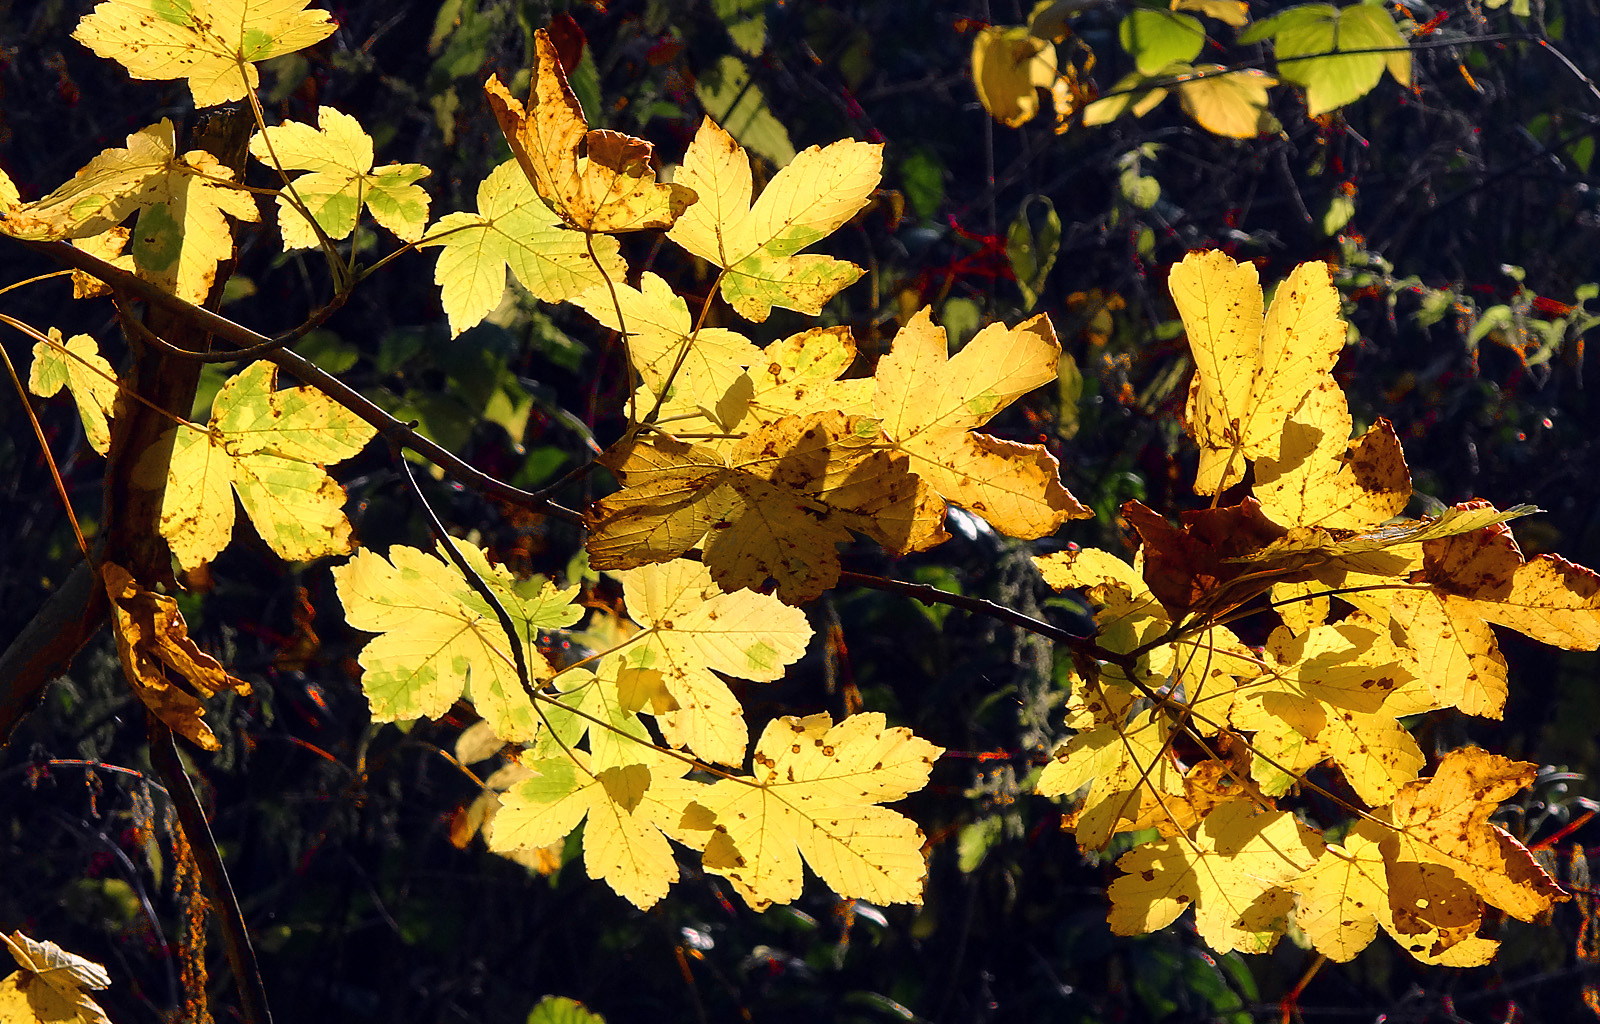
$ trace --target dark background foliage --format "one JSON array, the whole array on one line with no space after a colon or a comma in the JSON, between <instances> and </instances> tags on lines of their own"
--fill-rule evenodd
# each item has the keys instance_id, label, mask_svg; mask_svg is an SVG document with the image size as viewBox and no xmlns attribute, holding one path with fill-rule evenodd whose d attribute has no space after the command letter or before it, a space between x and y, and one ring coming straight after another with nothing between
<instances>
[{"instance_id":1,"label":"dark background foliage","mask_svg":"<svg viewBox=\"0 0 1600 1024\"><path fill-rule=\"evenodd\" d=\"M319 103L357 114L377 139L379 159L427 163L435 214L472 207L477 182L507 153L478 90L491 70L510 80L530 64L530 32L555 20L592 121L651 139L667 163L681 154L702 114L763 103L798 148L846 137L886 143L883 196L827 244L869 271L828 310L874 356L923 303L955 326L1021 318L1026 304L1004 256L1007 225L1048 197L1064 225L1058 260L1039 298L1083 377L1082 393L1038 393L997 425L1010 436L1051 444L1069 487L1102 515L1036 545L1009 543L959 515L949 545L896 563L864 547L847 554L850 568L931 583L1082 625L1080 613L1039 586L1026 556L1065 543L1124 546L1114 509L1132 496L1170 513L1188 507L1193 458L1177 424L1189 365L1164 287L1164 269L1190 249L1214 245L1259 261L1267 283L1309 258L1334 262L1358 334L1338 367L1360 424L1387 415L1398 427L1420 489L1413 513L1472 497L1539 504L1548 514L1516 524L1525 548L1600 563L1600 491L1595 358L1572 331L1541 350L1538 323L1559 320L1600 270L1593 256L1600 201L1590 164L1600 112L1600 12L1590 0L1553 0L1522 20L1462 3L1410 6L1418 20L1449 16L1418 44L1415 90L1389 82L1349 109L1312 119L1290 89L1274 93L1281 131L1245 143L1206 135L1170 104L1141 120L1054 134L1043 118L1016 131L995 124L976 102L967 71L973 29L1026 20L1020 4L637 0L566 7L516 0L337 6L338 33L314 50L267 66L263 90L271 117L312 120ZM1314 958L1287 940L1269 957L1211 956L1183 922L1155 937L1114 938L1103 921L1112 857L1077 850L1052 803L1020 794L1054 739L1065 674L1044 642L983 620L876 592L840 590L809 609L820 639L788 681L742 693L756 726L773 714L876 709L952 751L907 808L931 839L929 888L923 908L844 906L814 883L796 906L753 915L719 881L694 872L656 910L641 914L570 864L549 878L450 839L451 823L479 789L449 755L471 711L404 730L370 725L352 661L364 638L344 627L325 566L286 568L245 528L184 603L192 632L256 689L213 710L224 751L193 758L281 1020L518 1021L545 992L578 997L612 1020L1242 1020L1271 1017ZM179 992L170 853L143 840L167 803L152 791L140 717L102 637L58 684L0 757L0 921L107 963L116 982L105 1002L117 1022L170 1020ZM299 349L483 468L528 487L548 483L620 432L620 351L578 311L518 301L452 342L431 283L432 257L408 254L376 276ZM160 117L190 117L181 85L134 82L66 37L87 5L43 1L0 10L0 161L29 198L50 190L99 150ZM1399 1020L1579 1019L1592 964L1573 957L1584 899L1544 926L1495 925L1506 946L1498 966L1465 972L1420 969L1382 938L1351 965L1323 967L1298 1002L1306 1018L1386 1013ZM1535 843L1583 812L1596 768L1596 660L1506 639L1514 684L1504 723L1445 717L1426 724L1424 747L1474 742L1551 766L1506 827ZM0 403L0 636L13 637L78 556L18 402ZM281 254L271 227L245 229L227 315L268 334L294 325L331 292L319 254ZM445 520L524 572L562 572L577 545L571 530L428 479L424 489ZM426 527L392 464L379 452L340 468L363 544L428 543ZM4 294L0 308L38 326L93 333L115 362L122 346L107 304L70 302L59 281ZM80 517L98 519L100 466L67 403L36 401ZM703 270L646 237L627 240L630 265L662 273L695 304L710 282ZM1102 86L1125 71L1114 35L1124 4L1085 7L1073 26L1098 59ZM234 1018L226 970L212 945L212 987L219 1019ZM4 246L5 283L54 268ZM392 237L365 233L356 244L367 264L388 253ZM717 69L739 53L752 86L730 89ZM764 343L803 325L781 312L752 335ZM1572 869L1567 843L1595 841L1585 826L1552 851L1558 873ZM607 482L591 474L560 496L577 506ZM1322 230L1330 203L1355 201L1342 231ZM1506 306L1504 326L1474 339L1481 313ZM25 367L28 342L8 333L4 346ZM753 44L741 20L765 17Z\"/></svg>"}]
</instances>

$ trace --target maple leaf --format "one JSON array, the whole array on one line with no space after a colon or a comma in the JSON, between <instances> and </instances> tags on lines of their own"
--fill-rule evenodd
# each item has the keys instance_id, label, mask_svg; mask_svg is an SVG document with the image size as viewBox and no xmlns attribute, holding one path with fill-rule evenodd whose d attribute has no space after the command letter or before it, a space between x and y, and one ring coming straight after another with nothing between
<instances>
[{"instance_id":1,"label":"maple leaf","mask_svg":"<svg viewBox=\"0 0 1600 1024\"><path fill-rule=\"evenodd\" d=\"M318 126L289 121L252 137L249 150L259 161L285 169L311 172L294 178L293 191L329 239L342 239L353 233L363 204L377 222L403 240L412 243L421 238L427 219L429 196L416 182L431 172L421 164L390 164L374 170L374 144L355 118L324 105L318 109ZM316 233L285 190L278 195L279 225L286 249L315 248L320 244Z\"/></svg>"},{"instance_id":2,"label":"maple leaf","mask_svg":"<svg viewBox=\"0 0 1600 1024\"><path fill-rule=\"evenodd\" d=\"M572 300L607 328L626 332L628 355L651 397L664 399L663 410L686 408L698 411L719 427L728 426L741 410L737 404L729 409L725 402L746 369L760 354L758 349L739 333L722 328L694 328L687 305L659 275L643 273L639 290L623 284L593 289L576 296Z\"/></svg>"},{"instance_id":3,"label":"maple leaf","mask_svg":"<svg viewBox=\"0 0 1600 1024\"><path fill-rule=\"evenodd\" d=\"M1102 849L1114 834L1174 823L1180 827L1185 823L1183 773L1170 755L1172 726L1159 709L1146 709L1124 724L1119 713L1113 721L1082 732L1056 749L1036 784L1035 792L1046 797L1069 795L1087 785L1089 789L1078 809L1067 820L1079 843L1087 849ZM1131 694L1120 703L1131 703Z\"/></svg>"},{"instance_id":4,"label":"maple leaf","mask_svg":"<svg viewBox=\"0 0 1600 1024\"><path fill-rule=\"evenodd\" d=\"M314 44L331 34L336 27L325 11L305 9L308 0L104 0L79 22L72 36L100 56L121 63L135 79L164 80L187 78L196 107L208 107L243 99L260 84L255 62L291 53Z\"/></svg>"},{"instance_id":5,"label":"maple leaf","mask_svg":"<svg viewBox=\"0 0 1600 1024\"><path fill-rule=\"evenodd\" d=\"M732 137L707 118L690 144L675 180L693 189L699 198L671 228L667 236L690 252L724 269L720 292L739 315L756 322L765 321L775 306L816 316L829 299L862 275L860 267L822 255L804 255L800 252L830 234L865 206L881 177L882 145L839 141L823 148L809 147L775 175L752 207L752 178L748 156Z\"/></svg>"},{"instance_id":6,"label":"maple leaf","mask_svg":"<svg viewBox=\"0 0 1600 1024\"><path fill-rule=\"evenodd\" d=\"M595 504L586 515L591 565L599 569L627 569L680 556L708 536L703 552L711 576L726 590L763 587L770 577L784 601L795 603L813 598L837 582L840 566L836 545L849 539L852 530L867 534L895 554L924 549L942 540L942 509L927 487L907 471L907 458L879 446L877 421L834 413L787 417L742 438L728 452L667 437L625 440L606 452L600 461L616 473L626 489Z\"/></svg>"},{"instance_id":7,"label":"maple leaf","mask_svg":"<svg viewBox=\"0 0 1600 1024\"><path fill-rule=\"evenodd\" d=\"M477 324L500 304L505 292L507 270L538 299L557 303L627 274L617 240L608 236L593 237L587 244L584 235L562 228L559 220L545 205L514 161L507 161L493 170L478 187L476 213L458 212L447 214L429 228L417 247L441 247L434 275L454 337Z\"/></svg>"},{"instance_id":8,"label":"maple leaf","mask_svg":"<svg viewBox=\"0 0 1600 1024\"><path fill-rule=\"evenodd\" d=\"M49 342L35 342L28 386L30 392L41 397L50 397L66 387L74 399L84 426L86 438L95 451L105 456L110 448L110 417L118 391L116 374L111 366L99 353L98 347L90 336L79 334L63 342L59 331L53 328L49 332Z\"/></svg>"},{"instance_id":9,"label":"maple leaf","mask_svg":"<svg viewBox=\"0 0 1600 1024\"><path fill-rule=\"evenodd\" d=\"M136 267L132 254L124 252L131 237L131 231L128 227L119 225L100 233L73 241L74 246L124 271L135 273ZM74 299L80 299L112 295L112 288L99 279L82 270L74 270L72 276Z\"/></svg>"},{"instance_id":10,"label":"maple leaf","mask_svg":"<svg viewBox=\"0 0 1600 1024\"><path fill-rule=\"evenodd\" d=\"M1352 420L1343 391L1331 377L1322 379L1284 424L1279 450L1256 461L1252 492L1269 518L1288 527L1318 526L1326 529L1369 530L1402 513L1412 494L1411 478L1398 437L1389 421L1380 417L1362 437L1351 442Z\"/></svg>"},{"instance_id":11,"label":"maple leaf","mask_svg":"<svg viewBox=\"0 0 1600 1024\"><path fill-rule=\"evenodd\" d=\"M1134 848L1118 860L1117 867L1125 873L1107 889L1113 904L1109 919L1114 934L1129 935L1162 929L1193 905L1198 933L1215 952L1268 952L1275 946L1293 907L1292 891L1285 886L1315 864L1324 846L1315 833L1286 811L1259 812L1249 801L1237 800L1218 805L1199 826L1192 838L1176 837Z\"/></svg>"},{"instance_id":12,"label":"maple leaf","mask_svg":"<svg viewBox=\"0 0 1600 1024\"><path fill-rule=\"evenodd\" d=\"M494 611L453 563L415 548L396 545L386 558L366 549L332 571L347 621L356 628L379 634L361 650L362 682L375 722L442 717L459 698L467 697L501 740L533 741L541 724L532 699L521 687L509 641ZM507 571L490 566L481 549L463 539L452 542L511 617L532 683L550 678L555 673L536 648L537 630L571 626L583 612L571 603L578 589L559 590L547 583L528 596Z\"/></svg>"},{"instance_id":13,"label":"maple leaf","mask_svg":"<svg viewBox=\"0 0 1600 1024\"><path fill-rule=\"evenodd\" d=\"M1060 483L1058 462L1041 444L1025 445L974 432L1018 397L1056 378L1060 350L1047 316L1039 315L1013 329L997 323L986 327L953 357L948 357L945 330L933 324L927 308L922 309L897 333L890 353L878 362L874 408L891 443L910 457L910 468L946 499L980 515L1001 532L1027 540L1051 534L1069 519L1092 517L1093 512L1080 504Z\"/></svg>"},{"instance_id":14,"label":"maple leaf","mask_svg":"<svg viewBox=\"0 0 1600 1024\"><path fill-rule=\"evenodd\" d=\"M140 700L171 729L206 750L217 751L221 746L202 718L204 711L202 700L228 690L247 696L251 691L249 684L228 675L219 662L199 650L188 636L185 622L174 598L147 590L124 568L108 561L100 564L101 580L112 603L115 637L125 677ZM187 689L176 684L168 676L169 669L189 685Z\"/></svg>"},{"instance_id":15,"label":"maple leaf","mask_svg":"<svg viewBox=\"0 0 1600 1024\"><path fill-rule=\"evenodd\" d=\"M108 148L100 152L63 185L33 203L21 204L9 199L3 224L5 232L15 237L44 240L82 238L97 235L119 224L141 206L147 182L167 168L173 156L172 129L168 120L128 135L126 148Z\"/></svg>"},{"instance_id":16,"label":"maple leaf","mask_svg":"<svg viewBox=\"0 0 1600 1024\"><path fill-rule=\"evenodd\" d=\"M489 102L519 165L547 206L572 228L589 233L620 232L669 227L695 200L696 192L684 183L656 184L652 163L653 146L643 140L609 130L589 130L579 102L569 86L549 34L542 29L535 33L537 61L528 112L493 75L484 85Z\"/></svg>"},{"instance_id":17,"label":"maple leaf","mask_svg":"<svg viewBox=\"0 0 1600 1024\"><path fill-rule=\"evenodd\" d=\"M1409 951L1421 959L1436 958L1476 934L1485 901L1521 920L1532 921L1566 896L1521 844L1487 820L1503 801L1533 781L1538 771L1533 763L1517 762L1472 747L1446 753L1432 778L1408 783L1376 820L1359 819L1351 831L1379 845L1384 858L1392 916L1386 925ZM1475 963L1488 961L1480 943L1464 954Z\"/></svg>"},{"instance_id":18,"label":"maple leaf","mask_svg":"<svg viewBox=\"0 0 1600 1024\"><path fill-rule=\"evenodd\" d=\"M644 628L619 649L627 668L657 672L676 707L656 715L667 740L703 758L729 764L743 761L747 732L738 700L714 673L760 682L782 679L786 666L801 657L813 633L804 613L770 596L744 591L728 593L716 583L706 565L685 559L615 572L622 583L629 615Z\"/></svg>"},{"instance_id":19,"label":"maple leaf","mask_svg":"<svg viewBox=\"0 0 1600 1024\"><path fill-rule=\"evenodd\" d=\"M1201 450L1201 465L1195 484L1196 493L1217 494L1243 477L1242 458L1277 457L1286 421L1330 373L1347 335L1339 314L1339 299L1326 263L1302 263L1279 288L1271 307L1263 317L1261 288L1254 266L1237 263L1219 251L1191 253L1171 270L1169 288L1186 328L1196 365L1186 408L1187 427Z\"/></svg>"},{"instance_id":20,"label":"maple leaf","mask_svg":"<svg viewBox=\"0 0 1600 1024\"><path fill-rule=\"evenodd\" d=\"M204 303L215 280L217 264L233 256L232 232L224 215L252 223L260 218L256 203L250 194L230 185L234 173L204 150L193 150L178 157L173 125L165 118L154 130L155 143L166 158L163 168L146 178L137 200L140 211L132 233L132 253L138 275L194 305Z\"/></svg>"},{"instance_id":21,"label":"maple leaf","mask_svg":"<svg viewBox=\"0 0 1600 1024\"><path fill-rule=\"evenodd\" d=\"M587 739L592 769L596 771L648 761L647 752L655 749L653 738L640 716L641 712L660 716L679 707L666 688L660 671L630 666L622 655L612 652L601 658L595 672L583 667L568 668L549 681L558 692L554 701L542 708L543 727L537 743L529 749L535 757L560 757ZM743 734L741 718L739 742L742 752Z\"/></svg>"},{"instance_id":22,"label":"maple leaf","mask_svg":"<svg viewBox=\"0 0 1600 1024\"><path fill-rule=\"evenodd\" d=\"M0 939L21 969L0 981L0 1019L10 1024L110 1024L102 1008L84 990L100 990L110 987L111 978L102 965L64 950L53 942L33 940L18 930L8 936L0 932Z\"/></svg>"},{"instance_id":23,"label":"maple leaf","mask_svg":"<svg viewBox=\"0 0 1600 1024\"><path fill-rule=\"evenodd\" d=\"M344 491L321 467L353 456L375 436L375 428L312 387L275 390L276 366L259 360L226 382L216 396L208 427L186 423L169 433L171 460L163 466L164 443L153 446L135 467L135 481L150 491L160 487L159 473L167 474L159 528L181 565L189 569L211 560L230 540L235 515L232 491L236 493L267 546L285 560L305 560L350 551L350 525L342 510Z\"/></svg>"},{"instance_id":24,"label":"maple leaf","mask_svg":"<svg viewBox=\"0 0 1600 1024\"><path fill-rule=\"evenodd\" d=\"M1396 720L1405 711L1385 705L1388 694L1411 679L1400 655L1384 633L1358 622L1315 627L1297 635L1281 627L1268 639L1267 652L1273 662L1271 669L1242 690L1231 720L1236 728L1256 734L1252 744L1258 755L1251 772L1268 796L1282 795L1307 769L1328 759L1339 765L1354 791L1372 807L1389 802L1424 766L1425 758L1413 737Z\"/></svg>"},{"instance_id":25,"label":"maple leaf","mask_svg":"<svg viewBox=\"0 0 1600 1024\"><path fill-rule=\"evenodd\" d=\"M901 727L888 728L881 713L859 713L835 725L828 714L780 718L768 724L756 745L754 778L723 778L696 795L696 803L715 814L715 833L731 843L731 849L707 845L706 869L728 877L742 897L755 909L793 900L801 894L801 858L841 897L864 899L877 904L901 902L920 904L926 873L922 833L911 821L879 804L903 798L925 785L933 763L944 751Z\"/></svg>"},{"instance_id":26,"label":"maple leaf","mask_svg":"<svg viewBox=\"0 0 1600 1024\"><path fill-rule=\"evenodd\" d=\"M552 758L523 757L521 764L533 774L506 791L488 832L490 849L500 852L542 847L558 842L587 818L583 839L584 864L591 877L603 879L620 895L644 910L656 904L680 876L666 836L684 834L674 821L683 818L690 796L708 787L680 779L690 766L659 757L649 764L637 763L596 770L584 751L571 751L567 756Z\"/></svg>"}]
</instances>

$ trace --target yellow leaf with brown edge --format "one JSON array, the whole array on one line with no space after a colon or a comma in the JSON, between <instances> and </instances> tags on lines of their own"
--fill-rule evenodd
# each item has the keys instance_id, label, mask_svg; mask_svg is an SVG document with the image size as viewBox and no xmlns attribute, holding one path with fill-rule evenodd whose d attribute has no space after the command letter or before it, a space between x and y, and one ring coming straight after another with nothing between
<instances>
[{"instance_id":1,"label":"yellow leaf with brown edge","mask_svg":"<svg viewBox=\"0 0 1600 1024\"><path fill-rule=\"evenodd\" d=\"M555 47L543 29L534 34L537 60L528 110L492 75L484 85L489 103L520 166L546 204L570 227L589 233L610 233L669 227L696 199L694 190L680 183L658 184L652 162L653 146L643 140L612 131L590 129L562 70Z\"/></svg>"},{"instance_id":2,"label":"yellow leaf with brown edge","mask_svg":"<svg viewBox=\"0 0 1600 1024\"><path fill-rule=\"evenodd\" d=\"M103 0L78 25L72 36L101 57L117 61L137 80L187 79L196 107L208 107L243 99L260 84L255 62L288 54L319 42L337 28L325 10L306 10L306 0Z\"/></svg>"},{"instance_id":3,"label":"yellow leaf with brown edge","mask_svg":"<svg viewBox=\"0 0 1600 1024\"><path fill-rule=\"evenodd\" d=\"M1339 298L1326 263L1302 263L1278 289L1271 308L1263 314L1261 289L1255 268L1215 251L1191 253L1172 269L1169 286L1185 326L1196 365L1186 410L1187 428L1203 453L1195 490L1203 495L1217 493L1243 478L1245 460L1279 456L1281 436L1288 420L1329 375L1346 339L1346 328L1339 316Z\"/></svg>"},{"instance_id":4,"label":"yellow leaf with brown edge","mask_svg":"<svg viewBox=\"0 0 1600 1024\"><path fill-rule=\"evenodd\" d=\"M979 30L973 41L971 56L971 75L981 103L986 111L1000 123L1015 128L1034 118L1039 110L1038 88L1050 89L1057 77L1057 55L1055 46L1047 39L1030 33L1026 26L1007 27L989 26Z\"/></svg>"},{"instance_id":5,"label":"yellow leaf with brown edge","mask_svg":"<svg viewBox=\"0 0 1600 1024\"><path fill-rule=\"evenodd\" d=\"M878 362L874 408L890 441L910 458L910 468L946 499L980 515L1000 532L1027 540L1051 534L1068 520L1094 515L1061 485L1057 460L1043 445L1012 442L974 432L1020 396L1055 379L1060 350L1047 316L1039 315L1012 329L996 323L983 329L953 357L949 357L945 330L934 324L926 307L897 333L890 353Z\"/></svg>"},{"instance_id":6,"label":"yellow leaf with brown edge","mask_svg":"<svg viewBox=\"0 0 1600 1024\"><path fill-rule=\"evenodd\" d=\"M0 1020L8 1024L110 1024L102 1008L85 991L109 988L112 980L102 965L64 950L53 942L33 940L19 930L7 935L0 933L0 940L21 969L0 980Z\"/></svg>"},{"instance_id":7,"label":"yellow leaf with brown edge","mask_svg":"<svg viewBox=\"0 0 1600 1024\"><path fill-rule=\"evenodd\" d=\"M220 745L211 730L202 720L205 700L227 690L248 696L250 685L227 674L219 662L199 649L187 636L186 625L174 599L145 589L122 567L107 561L101 565L102 580L112 605L115 636L125 677L140 700L169 728L206 750L218 750Z\"/></svg>"},{"instance_id":8,"label":"yellow leaf with brown edge","mask_svg":"<svg viewBox=\"0 0 1600 1024\"><path fill-rule=\"evenodd\" d=\"M693 254L725 270L720 292L739 315L756 322L765 321L774 306L814 315L838 292L859 278L863 270L854 264L826 256L801 253L852 218L867 204L882 175L882 146L846 140L804 150L773 177L752 205L753 183L748 155L728 133L706 118L691 143L674 180L692 188L699 198L674 224L667 237Z\"/></svg>"},{"instance_id":9,"label":"yellow leaf with brown edge","mask_svg":"<svg viewBox=\"0 0 1600 1024\"><path fill-rule=\"evenodd\" d=\"M804 417L786 417L743 438L728 451L685 443L669 436L624 440L600 459L624 484L623 490L595 504L586 517L591 565L598 569L626 569L678 557L704 539L704 560L712 576L724 590L763 589L770 578L783 601L796 603L813 598L836 583L841 568L835 546L862 532L896 554L925 549L944 539L940 502L908 469L905 456L882 448L876 421L832 412Z\"/></svg>"},{"instance_id":10,"label":"yellow leaf with brown edge","mask_svg":"<svg viewBox=\"0 0 1600 1024\"><path fill-rule=\"evenodd\" d=\"M1463 748L1444 755L1433 777L1404 786L1386 811L1387 824L1393 829L1381 841L1391 878L1391 901L1395 907L1412 906L1420 920L1438 922L1441 907L1426 887L1430 875L1443 882L1462 882L1478 897L1523 921L1532 921L1566 895L1533 858L1529 851L1488 820L1500 804L1534 781L1538 766L1508 759L1476 748ZM1363 820L1359 825L1375 830L1377 824ZM1398 885L1401 880L1415 882L1413 886ZM1409 878L1396 877L1411 871Z\"/></svg>"},{"instance_id":11,"label":"yellow leaf with brown edge","mask_svg":"<svg viewBox=\"0 0 1600 1024\"><path fill-rule=\"evenodd\" d=\"M1352 422L1345 396L1331 376L1323 379L1285 423L1279 448L1274 454L1262 456L1256 463L1253 493L1270 519L1288 527L1311 526L1354 531L1369 530L1401 513L1412 495L1411 478L1398 437L1387 419L1380 418L1361 438L1349 439Z\"/></svg>"},{"instance_id":12,"label":"yellow leaf with brown edge","mask_svg":"<svg viewBox=\"0 0 1600 1024\"><path fill-rule=\"evenodd\" d=\"M164 170L172 157L171 122L164 120L127 136L126 148L106 148L75 173L73 178L34 203L17 204L13 185L2 225L4 232L15 237L44 240L82 238L97 235L119 224L142 205L141 198L147 181Z\"/></svg>"}]
</instances>

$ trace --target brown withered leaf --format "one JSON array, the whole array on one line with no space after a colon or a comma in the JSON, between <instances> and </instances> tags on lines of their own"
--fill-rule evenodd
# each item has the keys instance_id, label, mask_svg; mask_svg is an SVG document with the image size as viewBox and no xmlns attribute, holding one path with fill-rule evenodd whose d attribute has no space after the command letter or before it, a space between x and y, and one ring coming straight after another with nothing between
<instances>
[{"instance_id":1,"label":"brown withered leaf","mask_svg":"<svg viewBox=\"0 0 1600 1024\"><path fill-rule=\"evenodd\" d=\"M186 625L173 597L154 593L140 585L125 568L107 561L101 565L101 577L113 607L116 641L125 676L140 700L171 729L206 750L220 749L216 737L202 719L205 710L202 701L229 690L245 696L251 692L249 684L227 674L220 663L200 650L187 635ZM168 674L175 674L187 687Z\"/></svg>"},{"instance_id":2,"label":"brown withered leaf","mask_svg":"<svg viewBox=\"0 0 1600 1024\"><path fill-rule=\"evenodd\" d=\"M545 203L568 225L581 231L605 233L669 227L696 198L696 191L681 184L656 184L650 142L608 130L590 130L558 59L555 46L544 29L536 32L537 63L528 111L494 75L484 85L489 102L517 160Z\"/></svg>"}]
</instances>

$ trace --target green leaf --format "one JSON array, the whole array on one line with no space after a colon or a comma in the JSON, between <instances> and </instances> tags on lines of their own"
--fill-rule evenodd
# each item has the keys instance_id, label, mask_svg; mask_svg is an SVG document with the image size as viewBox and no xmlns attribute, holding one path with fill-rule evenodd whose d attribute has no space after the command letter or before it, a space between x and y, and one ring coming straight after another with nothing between
<instances>
[{"instance_id":1,"label":"green leaf","mask_svg":"<svg viewBox=\"0 0 1600 1024\"><path fill-rule=\"evenodd\" d=\"M1168 63L1193 61L1205 44L1205 32L1200 22L1192 16L1159 9L1137 8L1123 19L1119 27L1119 40L1124 49L1132 56L1139 71L1146 76L1158 74Z\"/></svg>"},{"instance_id":2,"label":"green leaf","mask_svg":"<svg viewBox=\"0 0 1600 1024\"><path fill-rule=\"evenodd\" d=\"M1025 312L1034 309L1058 254L1062 230L1060 219L1049 197L1035 195L1026 201L1008 232L1007 254L1018 285L1023 295ZM1043 205L1044 214L1036 219L1030 215L1035 202Z\"/></svg>"},{"instance_id":3,"label":"green leaf","mask_svg":"<svg viewBox=\"0 0 1600 1024\"><path fill-rule=\"evenodd\" d=\"M1283 78L1306 88L1308 111L1313 115L1325 113L1360 99L1376 86L1386 67L1401 85L1410 84L1410 52L1391 15L1382 7L1360 4L1340 10L1329 4L1310 4L1285 12L1271 20L1279 72ZM1244 35L1260 38L1262 25Z\"/></svg>"}]
</instances>

